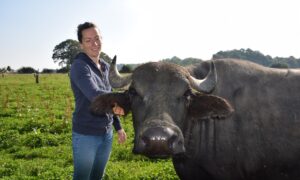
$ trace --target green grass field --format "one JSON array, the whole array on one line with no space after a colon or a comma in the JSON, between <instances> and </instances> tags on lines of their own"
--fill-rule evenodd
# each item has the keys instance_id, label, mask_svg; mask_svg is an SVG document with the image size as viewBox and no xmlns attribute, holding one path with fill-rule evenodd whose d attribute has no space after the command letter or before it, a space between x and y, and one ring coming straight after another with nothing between
<instances>
[{"instance_id":1,"label":"green grass field","mask_svg":"<svg viewBox=\"0 0 300 180\"><path fill-rule=\"evenodd\" d=\"M60 74L40 75L40 83L36 84L33 75L6 74L4 77L0 77L0 179L14 180L33 179L61 179L65 180L72 179L73 170L71 144L71 120L74 107L74 101L70 86L69 79L66 74ZM178 179L174 170L171 160L152 160L145 157L132 154L133 132L131 115L121 118L122 124L128 136L127 142L120 146L115 139L112 152L111 157L106 170L105 179Z\"/></svg>"}]
</instances>

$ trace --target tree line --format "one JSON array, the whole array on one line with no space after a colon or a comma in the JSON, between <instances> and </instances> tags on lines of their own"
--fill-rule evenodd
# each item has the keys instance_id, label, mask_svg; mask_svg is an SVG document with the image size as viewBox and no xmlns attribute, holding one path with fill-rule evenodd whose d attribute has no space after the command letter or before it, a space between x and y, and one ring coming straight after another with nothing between
<instances>
[{"instance_id":1,"label":"tree line","mask_svg":"<svg viewBox=\"0 0 300 180\"><path fill-rule=\"evenodd\" d=\"M300 58L298 59L292 56L286 58L282 57L275 57L273 58L269 55L265 55L259 51L255 51L248 48L249 49L237 49L226 51L220 51L215 54L213 54L212 59L217 59L230 58L246 60L251 61L264 66L275 68L300 68ZM48 69L46 68L41 71L41 73L67 73L69 70L73 60L79 52L81 52L80 44L77 40L67 39L54 47L52 57L53 61L58 64L61 68L59 69ZM175 56L171 58L164 59L158 60L161 61L168 62L178 64L182 66L185 66L197 63L203 61L202 59L194 58L190 57L190 58L181 59ZM128 73L132 71L138 64L119 64L118 67L122 73ZM14 72L21 73L39 73L39 71L34 69L30 67L23 67ZM108 55L103 52L102 51L100 57L106 61L106 62L110 63L112 59ZM9 65L7 68L0 68L0 72L3 73L13 71Z\"/></svg>"},{"instance_id":2,"label":"tree line","mask_svg":"<svg viewBox=\"0 0 300 180\"><path fill-rule=\"evenodd\" d=\"M248 48L248 49L231 50L225 51L220 51L215 54L213 54L212 58L213 60L220 59L226 59L228 58L246 60L251 61L255 63L260 64L267 67L276 68L300 68L300 58L298 59L292 56L286 58L282 57L277 57L273 58L269 55L265 55L259 51L255 51ZM174 57L167 59L163 59L162 61L170 62L184 66L196 63L203 61L202 59L192 58L181 59L175 56Z\"/></svg>"},{"instance_id":3,"label":"tree line","mask_svg":"<svg viewBox=\"0 0 300 180\"><path fill-rule=\"evenodd\" d=\"M233 50L227 51L220 51L217 53L213 55L212 59L232 58L239 59L248 60L264 66L276 68L300 68L300 58L298 59L292 56L286 58L282 57L277 57L273 58L269 55L265 55L258 51L254 51L248 48L248 49Z\"/></svg>"}]
</instances>

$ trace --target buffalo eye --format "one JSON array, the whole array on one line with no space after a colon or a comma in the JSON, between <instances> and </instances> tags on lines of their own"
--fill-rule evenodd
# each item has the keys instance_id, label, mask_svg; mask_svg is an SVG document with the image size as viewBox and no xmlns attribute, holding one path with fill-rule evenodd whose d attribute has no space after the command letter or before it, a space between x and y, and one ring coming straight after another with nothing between
<instances>
[{"instance_id":1,"label":"buffalo eye","mask_svg":"<svg viewBox=\"0 0 300 180\"><path fill-rule=\"evenodd\" d=\"M129 89L129 93L131 96L135 96L138 95L137 90L136 92L135 88L131 87Z\"/></svg>"},{"instance_id":2,"label":"buffalo eye","mask_svg":"<svg viewBox=\"0 0 300 180\"><path fill-rule=\"evenodd\" d=\"M192 94L192 90L191 89L187 89L189 90L186 90L184 94L183 93L183 97L187 100L190 100Z\"/></svg>"},{"instance_id":3,"label":"buffalo eye","mask_svg":"<svg viewBox=\"0 0 300 180\"><path fill-rule=\"evenodd\" d=\"M137 92L135 88L131 87L130 87L128 91L129 97L132 102L133 100L136 101L142 101L142 99L141 95Z\"/></svg>"}]
</instances>

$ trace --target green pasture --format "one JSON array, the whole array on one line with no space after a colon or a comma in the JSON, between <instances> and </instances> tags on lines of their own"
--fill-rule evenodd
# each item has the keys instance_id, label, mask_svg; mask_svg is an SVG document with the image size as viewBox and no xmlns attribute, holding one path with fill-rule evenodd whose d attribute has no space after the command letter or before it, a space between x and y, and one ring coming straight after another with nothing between
<instances>
[{"instance_id":1,"label":"green pasture","mask_svg":"<svg viewBox=\"0 0 300 180\"><path fill-rule=\"evenodd\" d=\"M33 179L43 180L46 179L60 179L65 180L72 179L73 167L72 162L71 139L71 120L74 107L74 101L70 86L68 74L40 74L39 84L35 84L35 79L33 74L26 75L14 74L6 74L0 77L0 179L14 180ZM114 142L112 154L106 170L105 179L109 180L114 179L178 179L174 170L171 160L152 160L145 157L132 154L133 130L131 116L130 114L126 117L121 119L124 128L128 135L128 139L126 143L122 145L117 144L116 138Z\"/></svg>"}]
</instances>

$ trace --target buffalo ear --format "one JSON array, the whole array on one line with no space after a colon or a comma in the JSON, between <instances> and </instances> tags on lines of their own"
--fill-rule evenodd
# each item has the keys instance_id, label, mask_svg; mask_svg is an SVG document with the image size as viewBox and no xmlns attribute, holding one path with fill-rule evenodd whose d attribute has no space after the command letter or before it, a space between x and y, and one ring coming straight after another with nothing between
<instances>
[{"instance_id":1,"label":"buffalo ear","mask_svg":"<svg viewBox=\"0 0 300 180\"><path fill-rule=\"evenodd\" d=\"M188 115L193 118L198 119L223 119L229 116L233 113L234 110L227 100L224 99L220 97L212 95L209 95L197 93L193 95L189 108L189 110Z\"/></svg>"},{"instance_id":2,"label":"buffalo ear","mask_svg":"<svg viewBox=\"0 0 300 180\"><path fill-rule=\"evenodd\" d=\"M107 93L109 94L105 94L97 96L92 102L90 108L90 110L93 114L98 115L102 115L106 113L112 113L112 109L116 103L121 107L124 109L125 115L126 115L129 113L130 109L130 101L128 95L125 93Z\"/></svg>"}]
</instances>

